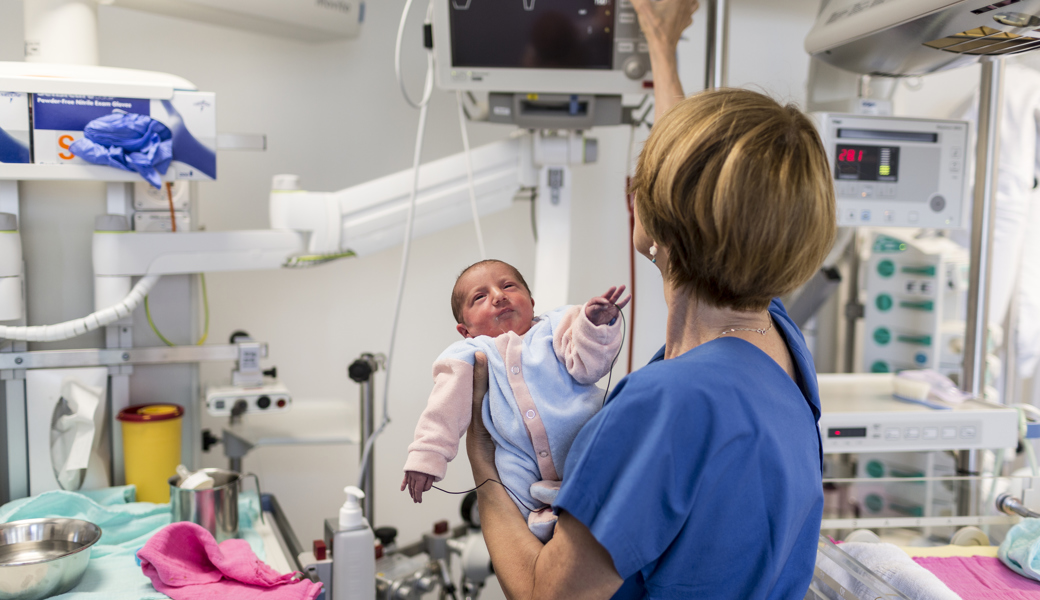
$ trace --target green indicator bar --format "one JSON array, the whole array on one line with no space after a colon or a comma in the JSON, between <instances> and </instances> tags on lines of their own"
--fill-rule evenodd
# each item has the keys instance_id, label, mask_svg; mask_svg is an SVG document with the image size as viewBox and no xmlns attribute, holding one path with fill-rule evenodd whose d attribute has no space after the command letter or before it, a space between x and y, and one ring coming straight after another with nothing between
<instances>
[{"instance_id":1,"label":"green indicator bar","mask_svg":"<svg viewBox=\"0 0 1040 600\"><path fill-rule=\"evenodd\" d=\"M930 301L900 301L900 307L914 310L918 310L930 312L934 310L934 302Z\"/></svg>"},{"instance_id":2,"label":"green indicator bar","mask_svg":"<svg viewBox=\"0 0 1040 600\"><path fill-rule=\"evenodd\" d=\"M921 478L925 477L925 473L918 471L906 471L895 469L891 469L889 474L893 477L902 478Z\"/></svg>"},{"instance_id":3,"label":"green indicator bar","mask_svg":"<svg viewBox=\"0 0 1040 600\"><path fill-rule=\"evenodd\" d=\"M896 339L900 342L909 344L925 346L932 346L932 339L930 335L899 335Z\"/></svg>"},{"instance_id":4,"label":"green indicator bar","mask_svg":"<svg viewBox=\"0 0 1040 600\"><path fill-rule=\"evenodd\" d=\"M936 274L935 266L929 265L930 266L914 267L902 267L901 271L907 274L922 275L934 277Z\"/></svg>"}]
</instances>

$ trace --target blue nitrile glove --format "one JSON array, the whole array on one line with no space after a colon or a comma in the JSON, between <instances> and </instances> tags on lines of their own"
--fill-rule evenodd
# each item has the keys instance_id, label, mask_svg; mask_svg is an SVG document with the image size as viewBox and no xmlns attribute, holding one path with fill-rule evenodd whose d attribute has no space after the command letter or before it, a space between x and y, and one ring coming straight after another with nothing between
<instances>
[{"instance_id":1,"label":"blue nitrile glove","mask_svg":"<svg viewBox=\"0 0 1040 600\"><path fill-rule=\"evenodd\" d=\"M15 138L1 128L0 129L0 163L31 163L28 145Z\"/></svg>"},{"instance_id":2,"label":"blue nitrile glove","mask_svg":"<svg viewBox=\"0 0 1040 600\"><path fill-rule=\"evenodd\" d=\"M183 118L169 100L162 100L162 104L168 114L167 121L172 132L172 143L176 160L199 170L212 179L216 179L216 156L214 151L209 149L196 139L184 125Z\"/></svg>"},{"instance_id":3,"label":"blue nitrile glove","mask_svg":"<svg viewBox=\"0 0 1040 600\"><path fill-rule=\"evenodd\" d=\"M165 174L172 159L172 136L169 128L145 115L117 112L92 120L84 130L85 138L76 141L70 148L73 154L93 164L107 165L125 170L138 172L155 188L161 188L161 175Z\"/></svg>"}]
</instances>

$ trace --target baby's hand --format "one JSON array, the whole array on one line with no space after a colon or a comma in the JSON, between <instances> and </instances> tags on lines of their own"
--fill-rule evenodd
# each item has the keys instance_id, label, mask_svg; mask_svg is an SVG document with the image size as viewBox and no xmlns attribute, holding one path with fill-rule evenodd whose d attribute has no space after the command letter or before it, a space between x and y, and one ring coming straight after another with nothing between
<instances>
[{"instance_id":1,"label":"baby's hand","mask_svg":"<svg viewBox=\"0 0 1040 600\"><path fill-rule=\"evenodd\" d=\"M421 503L423 492L430 490L434 481L434 476L419 472L413 471L406 471L405 477L402 483L401 491L404 491L407 487L412 498L415 503Z\"/></svg>"},{"instance_id":2,"label":"baby's hand","mask_svg":"<svg viewBox=\"0 0 1040 600\"><path fill-rule=\"evenodd\" d=\"M585 308L585 313L587 317L593 324L598 326L610 323L628 303L632 299L630 295L619 301L625 290L625 286L610 287L607 292L601 296L592 298L587 304Z\"/></svg>"}]
</instances>

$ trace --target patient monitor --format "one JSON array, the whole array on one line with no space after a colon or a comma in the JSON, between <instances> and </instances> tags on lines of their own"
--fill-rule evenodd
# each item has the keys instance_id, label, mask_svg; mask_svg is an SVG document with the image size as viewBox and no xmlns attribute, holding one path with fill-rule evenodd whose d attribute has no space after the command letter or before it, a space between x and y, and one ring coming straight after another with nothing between
<instances>
[{"instance_id":1,"label":"patient monitor","mask_svg":"<svg viewBox=\"0 0 1040 600\"><path fill-rule=\"evenodd\" d=\"M437 68L437 84L442 89L529 93L600 94L646 93L652 86L648 49L631 3L623 0L433 0L433 37Z\"/></svg>"}]
</instances>

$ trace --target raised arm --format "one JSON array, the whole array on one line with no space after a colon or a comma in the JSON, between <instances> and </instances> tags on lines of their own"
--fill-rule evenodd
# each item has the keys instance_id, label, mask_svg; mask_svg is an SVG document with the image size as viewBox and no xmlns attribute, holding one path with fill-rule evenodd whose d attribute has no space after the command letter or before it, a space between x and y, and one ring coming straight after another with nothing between
<instances>
[{"instance_id":1,"label":"raised arm","mask_svg":"<svg viewBox=\"0 0 1040 600\"><path fill-rule=\"evenodd\" d=\"M593 298L583 306L570 307L561 318L553 333L553 347L558 359L564 364L569 374L581 384L593 384L608 373L622 341L621 324L616 321L621 310L630 301L630 296L621 299L625 286L610 288L605 294Z\"/></svg>"},{"instance_id":2,"label":"raised arm","mask_svg":"<svg viewBox=\"0 0 1040 600\"><path fill-rule=\"evenodd\" d=\"M507 597L513 600L540 599L609 599L623 583L609 554L582 523L565 512L561 514L553 537L545 546L531 533L525 521L503 487L495 483L486 483L477 490L482 531L499 581ZM500 481L494 460L494 444L479 415L479 407L488 386L486 359L478 353L474 370L472 418L467 436L467 449L476 485L489 479Z\"/></svg>"},{"instance_id":3,"label":"raised arm","mask_svg":"<svg viewBox=\"0 0 1040 600\"><path fill-rule=\"evenodd\" d=\"M640 26L647 39L654 81L655 121L665 114L668 110L684 98L684 93L679 78L676 57L676 48L683 32L693 21L692 16L699 6L698 0L630 0L638 15Z\"/></svg>"}]
</instances>

